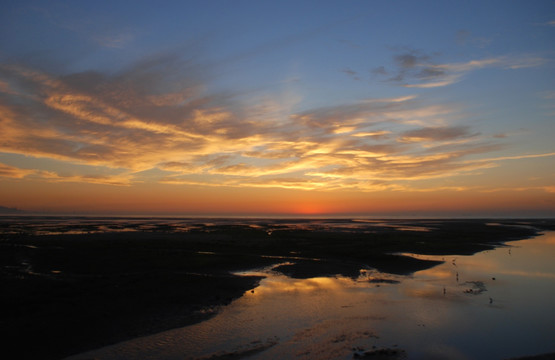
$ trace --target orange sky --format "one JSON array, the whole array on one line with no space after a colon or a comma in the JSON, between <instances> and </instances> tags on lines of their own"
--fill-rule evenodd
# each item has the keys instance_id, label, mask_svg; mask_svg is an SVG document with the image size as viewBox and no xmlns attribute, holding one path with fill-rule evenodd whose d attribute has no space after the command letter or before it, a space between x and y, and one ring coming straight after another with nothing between
<instances>
[{"instance_id":1,"label":"orange sky","mask_svg":"<svg viewBox=\"0 0 555 360\"><path fill-rule=\"evenodd\" d=\"M331 191L312 191L270 188L266 189L164 185L156 184L121 187L106 185L84 185L79 183L29 183L22 187L17 181L3 181L4 200L6 204L17 204L22 208L40 212L98 214L135 215L140 214L167 215L208 215L227 216L231 215L266 216L414 216L468 216L544 216L552 211L555 200L555 192L548 193L540 189L507 190L478 192L465 190L413 191L383 191L363 193L349 190Z\"/></svg>"}]
</instances>

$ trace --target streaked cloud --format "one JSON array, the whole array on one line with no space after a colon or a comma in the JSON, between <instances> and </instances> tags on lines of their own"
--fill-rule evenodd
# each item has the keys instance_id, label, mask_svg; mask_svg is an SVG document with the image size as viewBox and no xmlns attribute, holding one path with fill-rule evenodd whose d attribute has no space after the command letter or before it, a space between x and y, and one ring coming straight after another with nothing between
<instances>
[{"instance_id":1,"label":"streaked cloud","mask_svg":"<svg viewBox=\"0 0 555 360\"><path fill-rule=\"evenodd\" d=\"M471 32L465 29L457 31L456 36L456 42L460 45L464 46L465 45L470 45L475 46L479 48L484 48L492 43L493 39L491 38L476 36Z\"/></svg>"},{"instance_id":2,"label":"streaked cloud","mask_svg":"<svg viewBox=\"0 0 555 360\"><path fill-rule=\"evenodd\" d=\"M520 192L539 191L549 193L555 193L555 186L523 186L519 187L506 187L486 188L478 189L478 191L485 193L508 192Z\"/></svg>"},{"instance_id":3,"label":"streaked cloud","mask_svg":"<svg viewBox=\"0 0 555 360\"><path fill-rule=\"evenodd\" d=\"M6 164L0 163L0 177L12 178L16 178L19 179L31 174L35 173L35 171L33 170L17 168Z\"/></svg>"},{"instance_id":4,"label":"streaked cloud","mask_svg":"<svg viewBox=\"0 0 555 360\"><path fill-rule=\"evenodd\" d=\"M555 152L550 153L530 154L529 154L510 156L503 156L492 158L486 158L475 160L473 161L476 162L488 162L495 161L514 160L527 159L534 158L551 157L555 157Z\"/></svg>"},{"instance_id":5,"label":"streaked cloud","mask_svg":"<svg viewBox=\"0 0 555 360\"><path fill-rule=\"evenodd\" d=\"M428 54L415 49L406 49L403 51L393 56L393 66L389 68L382 66L376 68L372 70L373 74L384 77L387 82L409 88L433 88L447 86L460 81L466 74L477 70L486 68L517 69L535 67L540 66L546 63L548 59L538 56L525 55L513 56L500 56L471 60L465 62L455 63L441 63L438 61L439 55L435 54Z\"/></svg>"},{"instance_id":6,"label":"streaked cloud","mask_svg":"<svg viewBox=\"0 0 555 360\"><path fill-rule=\"evenodd\" d=\"M407 131L401 134L399 141L404 142L438 141L444 141L471 137L479 135L479 133L471 133L469 127L465 126L458 126L454 127L429 127Z\"/></svg>"},{"instance_id":7,"label":"streaked cloud","mask_svg":"<svg viewBox=\"0 0 555 360\"><path fill-rule=\"evenodd\" d=\"M117 175L85 174L63 174L53 171L47 171L35 169L25 169L0 163L0 178L10 178L21 179L25 178L30 180L34 180L50 182L68 182L85 183L111 185L124 186L131 185L131 177L129 174Z\"/></svg>"},{"instance_id":8,"label":"streaked cloud","mask_svg":"<svg viewBox=\"0 0 555 360\"><path fill-rule=\"evenodd\" d=\"M346 74L352 78L352 79L356 80L360 80L359 74L355 71L350 68L345 68L340 71Z\"/></svg>"},{"instance_id":9,"label":"streaked cloud","mask_svg":"<svg viewBox=\"0 0 555 360\"><path fill-rule=\"evenodd\" d=\"M131 178L129 175L111 176L94 174L74 175L62 175L55 172L49 171L41 171L36 173L35 179L42 180L50 182L68 182L83 183L96 184L116 186L128 186L132 184Z\"/></svg>"},{"instance_id":10,"label":"streaked cloud","mask_svg":"<svg viewBox=\"0 0 555 360\"><path fill-rule=\"evenodd\" d=\"M289 106L270 101L262 104L231 94L207 92L208 69L174 54L167 54L144 60L116 73L85 72L58 76L20 65L0 65L0 152L53 159L86 167L76 172L65 174L55 169L26 170L4 165L0 168L0 176L15 178L31 177L36 180L56 182L80 182L115 185L129 185L146 180L144 171L153 170L154 181L167 184L245 187L274 187L311 190L353 189L362 191L403 190L409 188L407 182L464 175L495 166L496 158L478 159L500 148L502 137L488 136L467 125L458 125L464 110L458 104L431 104L414 95L386 98L372 98L296 111ZM448 81L448 77L483 67L510 63L497 58L453 64L431 64L431 56L411 52L398 57L396 61L405 71L399 78L404 81L416 73L422 81ZM124 170L112 174L94 175L93 166Z\"/></svg>"},{"instance_id":11,"label":"streaked cloud","mask_svg":"<svg viewBox=\"0 0 555 360\"><path fill-rule=\"evenodd\" d=\"M123 31L118 33L106 34L97 35L93 36L93 40L98 44L104 47L113 48L122 48L124 47L134 40L135 36L133 32L129 30Z\"/></svg>"}]
</instances>

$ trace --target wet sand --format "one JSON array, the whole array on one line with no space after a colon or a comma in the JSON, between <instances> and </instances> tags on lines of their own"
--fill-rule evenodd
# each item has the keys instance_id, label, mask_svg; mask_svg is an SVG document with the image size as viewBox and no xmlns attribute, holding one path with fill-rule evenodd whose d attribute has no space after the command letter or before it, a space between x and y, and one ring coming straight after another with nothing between
<instances>
[{"instance_id":1,"label":"wet sand","mask_svg":"<svg viewBox=\"0 0 555 360\"><path fill-rule=\"evenodd\" d=\"M534 236L542 229L554 229L553 221L516 221L454 220L421 220L360 223L349 220L327 221L256 220L207 223L200 222L184 228L155 222L146 229L140 221L135 221L135 228L122 231L113 227L102 227L97 223L84 229L79 223L70 229L56 226L56 219L50 219L54 230L48 236L25 230L25 222L14 231L13 220L5 219L0 223L1 237L2 292L0 296L1 334L4 344L3 352L15 354L22 359L55 359L129 339L206 320L221 307L257 286L260 277L235 276L231 272L288 262L276 269L291 277L306 278L339 274L350 277L358 276L360 269L373 268L391 274L407 274L435 266L438 262L397 255L408 252L427 255L470 254L502 245L505 241L523 239Z\"/></svg>"}]
</instances>

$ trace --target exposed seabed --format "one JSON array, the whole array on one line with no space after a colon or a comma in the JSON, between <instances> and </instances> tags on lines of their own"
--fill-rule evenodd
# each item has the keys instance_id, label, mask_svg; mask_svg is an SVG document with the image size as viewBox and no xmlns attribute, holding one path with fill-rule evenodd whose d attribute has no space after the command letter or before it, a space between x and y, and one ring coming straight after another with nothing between
<instances>
[{"instance_id":1,"label":"exposed seabed","mask_svg":"<svg viewBox=\"0 0 555 360\"><path fill-rule=\"evenodd\" d=\"M544 300L553 298L553 268L539 273L521 270L515 265L516 253L525 247L537 252L540 247L533 239L514 243L506 241L532 238L553 225L551 221L467 221L425 220L368 222L347 220L275 221L262 220L201 222L197 219L72 220L71 225L57 218L41 222L34 219L2 224L2 276L7 290L2 296L3 337L8 348L17 349L23 358L59 358L111 344L118 345L75 358L177 359L190 358L280 358L293 356L303 358L425 358L431 355L442 358L486 358L492 343L502 340L503 329L516 328L527 334L536 334L532 350L508 348L501 358L552 351L541 334L553 332L552 306ZM488 338L470 335L479 333L470 319L477 314L488 321ZM479 258L501 253L511 261L505 269L496 269L491 260ZM469 356L458 348L466 349L482 356ZM531 278L538 278L548 284L537 285ZM530 314L527 305L532 304L536 312Z\"/></svg>"}]
</instances>

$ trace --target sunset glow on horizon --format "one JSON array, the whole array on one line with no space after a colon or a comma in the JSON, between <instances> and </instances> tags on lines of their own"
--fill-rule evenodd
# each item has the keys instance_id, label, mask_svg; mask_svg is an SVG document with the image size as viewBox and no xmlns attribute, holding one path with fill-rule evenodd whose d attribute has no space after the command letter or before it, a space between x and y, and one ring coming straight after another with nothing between
<instances>
[{"instance_id":1,"label":"sunset glow on horizon","mask_svg":"<svg viewBox=\"0 0 555 360\"><path fill-rule=\"evenodd\" d=\"M299 2L237 1L133 2L110 2L20 1L0 5L0 206L47 213L195 215L234 216L479 216L550 217L555 215L555 93L554 82L555 4L550 1L514 2L464 2L303 1Z\"/></svg>"}]
</instances>

